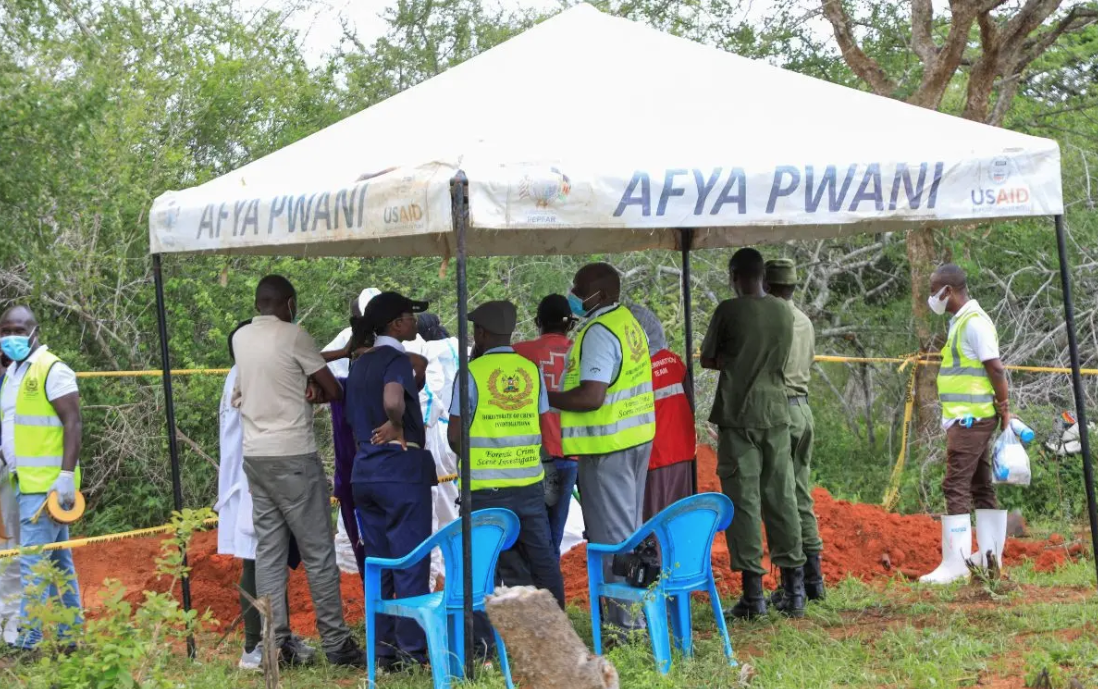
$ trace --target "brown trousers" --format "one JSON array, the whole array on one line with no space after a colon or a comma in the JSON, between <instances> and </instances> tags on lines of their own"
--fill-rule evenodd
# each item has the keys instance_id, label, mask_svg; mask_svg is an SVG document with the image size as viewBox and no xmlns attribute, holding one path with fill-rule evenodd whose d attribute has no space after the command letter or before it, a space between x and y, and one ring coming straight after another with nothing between
<instances>
[{"instance_id":1,"label":"brown trousers","mask_svg":"<svg viewBox=\"0 0 1098 689\"><path fill-rule=\"evenodd\" d=\"M947 430L947 470L942 486L949 515L967 514L973 509L997 509L996 495L992 479L992 470L989 446L992 437L998 426L998 418L977 419L970 428L964 428L958 421Z\"/></svg>"}]
</instances>

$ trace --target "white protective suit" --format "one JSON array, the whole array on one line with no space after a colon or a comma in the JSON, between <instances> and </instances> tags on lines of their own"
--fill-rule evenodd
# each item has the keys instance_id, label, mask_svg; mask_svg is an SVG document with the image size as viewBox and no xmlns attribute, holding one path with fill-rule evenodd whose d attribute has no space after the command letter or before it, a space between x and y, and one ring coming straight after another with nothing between
<instances>
[{"instance_id":1,"label":"white protective suit","mask_svg":"<svg viewBox=\"0 0 1098 689\"><path fill-rule=\"evenodd\" d=\"M459 517L457 504L458 484L453 478L457 472L457 457L449 448L447 433L453 386L458 366L458 344L456 338L427 342L417 335L417 339L406 344L407 351L424 356L428 361L425 387L420 392L420 402L424 417L427 450L432 453L440 483L433 490L433 533ZM436 549L432 554L431 565L431 590L434 591L439 577L445 574L440 550Z\"/></svg>"},{"instance_id":2,"label":"white protective suit","mask_svg":"<svg viewBox=\"0 0 1098 689\"><path fill-rule=\"evenodd\" d=\"M22 593L19 557L0 558L0 636L6 643L14 643L17 636ZM0 462L0 511L6 533L0 535L0 550L14 549L19 547L19 526L20 522L18 504L7 466ZM10 536L4 540L3 535Z\"/></svg>"}]
</instances>

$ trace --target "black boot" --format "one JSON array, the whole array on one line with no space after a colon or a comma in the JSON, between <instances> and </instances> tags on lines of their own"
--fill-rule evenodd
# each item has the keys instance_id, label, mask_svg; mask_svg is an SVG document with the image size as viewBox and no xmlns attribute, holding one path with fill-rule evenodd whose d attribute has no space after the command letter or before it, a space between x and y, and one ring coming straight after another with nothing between
<instances>
[{"instance_id":1,"label":"black boot","mask_svg":"<svg viewBox=\"0 0 1098 689\"><path fill-rule=\"evenodd\" d=\"M804 568L798 567L796 568L781 568L781 582L782 586L779 597L776 592L772 600L775 608L783 615L793 618L804 618L805 601Z\"/></svg>"},{"instance_id":2,"label":"black boot","mask_svg":"<svg viewBox=\"0 0 1098 689\"><path fill-rule=\"evenodd\" d=\"M767 616L768 612L763 586L761 574L744 571L742 575L743 594L739 602L726 614L726 618L735 619L752 619Z\"/></svg>"},{"instance_id":3,"label":"black boot","mask_svg":"<svg viewBox=\"0 0 1098 689\"><path fill-rule=\"evenodd\" d=\"M822 571L821 558L821 553L806 553L806 563L804 567L804 584L806 596L808 601L820 601L824 600L826 596L824 579Z\"/></svg>"}]
</instances>

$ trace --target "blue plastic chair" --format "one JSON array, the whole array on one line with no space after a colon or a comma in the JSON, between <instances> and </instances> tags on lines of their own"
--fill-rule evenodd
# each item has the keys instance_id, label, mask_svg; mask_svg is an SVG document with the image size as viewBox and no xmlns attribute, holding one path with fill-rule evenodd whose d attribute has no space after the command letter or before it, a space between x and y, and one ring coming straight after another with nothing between
<instances>
[{"instance_id":1,"label":"blue plastic chair","mask_svg":"<svg viewBox=\"0 0 1098 689\"><path fill-rule=\"evenodd\" d=\"M711 549L716 532L728 528L734 512L732 500L720 493L703 493L680 500L656 515L625 541L616 545L587 544L588 570L594 652L602 654L600 595L643 604L654 655L660 673L668 674L671 664L671 650L668 629L668 600L671 600L671 635L677 648L688 658L693 655L690 607L690 594L694 591L707 591L718 627L723 638L725 653L732 666L736 665L712 570ZM660 548L662 573L659 581L646 589L604 581L603 566L605 559L632 551L653 533Z\"/></svg>"},{"instance_id":2,"label":"blue plastic chair","mask_svg":"<svg viewBox=\"0 0 1098 689\"><path fill-rule=\"evenodd\" d=\"M368 687L376 687L375 668L375 618L378 613L413 619L425 630L434 689L447 689L451 688L451 677L464 679L464 623L461 521L456 520L431 536L402 559L389 559L367 557L365 561L365 610L367 642ZM516 515L509 510L496 508L477 511L472 513L473 594L473 609L483 612L486 595L494 591L496 567L500 553L514 544L519 534L520 524ZM401 599L382 599L381 594L382 571L407 568L428 557L435 547L441 548L445 566L445 589L427 595ZM513 687L506 651L499 634L493 630L501 665L508 689Z\"/></svg>"}]
</instances>

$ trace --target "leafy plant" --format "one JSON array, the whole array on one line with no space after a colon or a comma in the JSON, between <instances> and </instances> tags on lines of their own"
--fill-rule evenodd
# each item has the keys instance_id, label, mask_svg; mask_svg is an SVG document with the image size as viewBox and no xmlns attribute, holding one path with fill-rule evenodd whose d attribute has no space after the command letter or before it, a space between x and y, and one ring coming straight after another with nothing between
<instances>
[{"instance_id":1,"label":"leafy plant","mask_svg":"<svg viewBox=\"0 0 1098 689\"><path fill-rule=\"evenodd\" d=\"M184 564L186 547L194 532L204 529L213 514L208 508L174 513L172 519L172 536L164 541L161 554L156 563L159 575L171 581L166 593L146 592L144 601L134 608L126 599L127 590L118 582L108 582L102 606L95 618L76 625L70 634L58 635L58 625L74 625L78 611L62 606L60 595L49 595L41 602L28 606L29 616L41 622L44 636L37 661L22 667L20 680L27 689L51 689L58 687L101 689L168 689L179 685L167 672L172 654L177 652L180 642L206 628L213 621L209 612L185 611L171 592L188 569ZM70 586L62 573L47 559L34 568L40 582L30 589L32 597Z\"/></svg>"}]
</instances>

